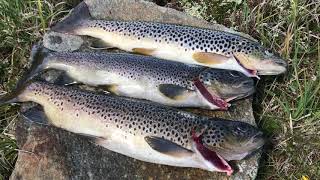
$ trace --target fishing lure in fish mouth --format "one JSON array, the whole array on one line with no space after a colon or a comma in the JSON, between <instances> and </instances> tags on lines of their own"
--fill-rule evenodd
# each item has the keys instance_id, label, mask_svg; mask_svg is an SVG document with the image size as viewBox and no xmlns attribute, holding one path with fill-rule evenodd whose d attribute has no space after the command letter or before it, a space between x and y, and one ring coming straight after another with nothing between
<instances>
[{"instance_id":1,"label":"fishing lure in fish mouth","mask_svg":"<svg viewBox=\"0 0 320 180\"><path fill-rule=\"evenodd\" d=\"M84 35L94 37L100 39L110 46L119 48L123 50L141 54L153 56L172 61L178 61L183 63L200 65L215 68L235 70L243 73L251 77L256 77L259 75L277 75L285 72L288 64L279 56L267 50L257 42L241 36L226 32L180 25L156 23L152 22L140 22L134 21L130 22L122 21L92 20L88 7L84 2L78 5L69 16L51 28L51 30L58 32L77 35Z\"/></svg>"},{"instance_id":2,"label":"fishing lure in fish mouth","mask_svg":"<svg viewBox=\"0 0 320 180\"><path fill-rule=\"evenodd\" d=\"M254 93L254 83L252 79L237 71L210 68L194 65L189 65L182 63L171 61L167 61L149 56L136 55L119 53L98 53L76 52L71 53L67 52L52 52L40 46L35 46L31 54L32 64L29 75L25 78L30 79L46 69L55 69L64 71L71 81L98 87L104 90L120 96L124 96L148 100L171 106L180 107L196 107L208 109L216 109L225 110L231 105L227 102L247 97ZM59 84L70 84L70 82L62 82Z\"/></svg>"},{"instance_id":3,"label":"fishing lure in fish mouth","mask_svg":"<svg viewBox=\"0 0 320 180\"><path fill-rule=\"evenodd\" d=\"M182 167L188 167L199 168L210 171L226 172L228 176L232 174L233 169L226 161L235 160L240 160L259 149L264 145L264 139L260 131L255 127L243 122L219 119L196 115L158 104L145 101L140 101L133 99L119 97L85 91L72 87L65 87L43 82L30 82L25 84L10 94L0 97L0 105L8 103L23 102L34 102L40 105L42 109L37 108L33 108L23 114L28 120L49 124L71 132L90 137L96 143L110 150L136 159L153 163Z\"/></svg>"}]
</instances>

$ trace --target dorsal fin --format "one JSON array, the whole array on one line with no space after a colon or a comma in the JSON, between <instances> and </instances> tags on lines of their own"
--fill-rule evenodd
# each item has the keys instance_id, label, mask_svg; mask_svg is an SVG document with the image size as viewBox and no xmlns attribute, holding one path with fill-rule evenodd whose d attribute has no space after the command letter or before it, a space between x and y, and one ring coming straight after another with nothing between
<instances>
[{"instance_id":1,"label":"dorsal fin","mask_svg":"<svg viewBox=\"0 0 320 180\"><path fill-rule=\"evenodd\" d=\"M81 26L84 21L92 19L91 18L91 17L89 9L85 2L81 2L80 4L76 6L68 16L64 19L51 28L51 30L58 32L64 33L73 34L75 30Z\"/></svg>"}]
</instances>

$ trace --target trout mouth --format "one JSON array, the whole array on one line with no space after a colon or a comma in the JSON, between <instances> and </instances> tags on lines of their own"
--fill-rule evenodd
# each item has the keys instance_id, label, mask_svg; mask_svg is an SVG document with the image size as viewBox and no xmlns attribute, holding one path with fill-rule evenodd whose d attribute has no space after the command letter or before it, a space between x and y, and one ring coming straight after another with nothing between
<instances>
[{"instance_id":1,"label":"trout mouth","mask_svg":"<svg viewBox=\"0 0 320 180\"><path fill-rule=\"evenodd\" d=\"M204 145L203 144L201 138L202 132L199 134L197 134L193 129L192 131L192 135L193 145L195 150L197 154L200 154L208 168L213 171L216 170L220 172L226 172L228 176L231 176L234 170L232 168L225 159L222 158L219 154L214 151L211 150Z\"/></svg>"},{"instance_id":2,"label":"trout mouth","mask_svg":"<svg viewBox=\"0 0 320 180\"><path fill-rule=\"evenodd\" d=\"M199 79L200 78L196 78L193 82L196 88L199 92L207 101L213 105L218 107L221 110L227 110L230 105L229 103L221 98L217 95L213 93L208 91L208 90Z\"/></svg>"}]
</instances>

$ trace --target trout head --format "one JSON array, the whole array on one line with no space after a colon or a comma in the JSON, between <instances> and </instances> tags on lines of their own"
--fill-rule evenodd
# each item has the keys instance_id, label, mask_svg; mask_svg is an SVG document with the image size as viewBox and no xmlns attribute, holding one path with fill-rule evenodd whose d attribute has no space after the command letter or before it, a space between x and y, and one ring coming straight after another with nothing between
<instances>
[{"instance_id":1,"label":"trout head","mask_svg":"<svg viewBox=\"0 0 320 180\"><path fill-rule=\"evenodd\" d=\"M232 53L237 62L244 68L252 74L257 75L277 75L286 72L287 67L287 63L278 55L277 55L257 44L253 44L255 45L244 47L243 47L236 52Z\"/></svg>"},{"instance_id":2,"label":"trout head","mask_svg":"<svg viewBox=\"0 0 320 180\"><path fill-rule=\"evenodd\" d=\"M226 70L220 69L207 69L202 72L201 72L199 77L208 91L212 94L222 99L227 102L231 101L232 100L240 99L248 96L254 93L255 89L254 87L254 83L252 79L239 72L235 71Z\"/></svg>"},{"instance_id":3,"label":"trout head","mask_svg":"<svg viewBox=\"0 0 320 180\"><path fill-rule=\"evenodd\" d=\"M203 140L206 146L213 151L217 152L218 154L226 160L240 160L251 154L259 149L263 146L265 142L265 138L263 137L263 133L253 126L249 124L243 122L235 121L230 121L224 122L220 121L216 121L211 123L211 129L209 125L207 131L203 135Z\"/></svg>"},{"instance_id":4,"label":"trout head","mask_svg":"<svg viewBox=\"0 0 320 180\"><path fill-rule=\"evenodd\" d=\"M258 149L264 144L264 140L261 132L254 127L248 124L242 122L234 121L229 121L217 119L210 121L202 126L198 126L198 130L192 130L192 145L193 149L201 163L203 168L212 171L224 172L230 175L233 173L233 168L229 165L227 161L234 160L240 160Z\"/></svg>"}]
</instances>

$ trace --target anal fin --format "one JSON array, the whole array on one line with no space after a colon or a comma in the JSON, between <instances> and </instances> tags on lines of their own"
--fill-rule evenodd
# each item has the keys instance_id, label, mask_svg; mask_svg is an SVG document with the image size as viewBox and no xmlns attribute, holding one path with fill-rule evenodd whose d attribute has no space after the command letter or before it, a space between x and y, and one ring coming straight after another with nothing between
<instances>
[{"instance_id":1,"label":"anal fin","mask_svg":"<svg viewBox=\"0 0 320 180\"><path fill-rule=\"evenodd\" d=\"M78 82L72 78L65 72L61 73L58 77L54 82L54 83L58 85L62 85L69 86L77 84L81 84L82 83Z\"/></svg>"},{"instance_id":2,"label":"anal fin","mask_svg":"<svg viewBox=\"0 0 320 180\"><path fill-rule=\"evenodd\" d=\"M187 97L191 91L183 87L177 85L171 84L160 84L158 89L163 95L171 99L176 100L182 100L186 98L188 98Z\"/></svg>"},{"instance_id":3,"label":"anal fin","mask_svg":"<svg viewBox=\"0 0 320 180\"><path fill-rule=\"evenodd\" d=\"M93 39L95 40L91 41L90 48L93 49L115 49L116 47L111 46L107 43L104 41L100 39Z\"/></svg>"},{"instance_id":4,"label":"anal fin","mask_svg":"<svg viewBox=\"0 0 320 180\"><path fill-rule=\"evenodd\" d=\"M139 54L146 55L152 55L155 51L155 49L149 48L134 48L133 47L132 52Z\"/></svg>"},{"instance_id":5,"label":"anal fin","mask_svg":"<svg viewBox=\"0 0 320 180\"><path fill-rule=\"evenodd\" d=\"M104 147L108 149L109 148L105 147L106 143L107 145L108 139L105 137L96 136L92 135L80 133L78 133L76 134L82 136L80 137L95 145Z\"/></svg>"},{"instance_id":6,"label":"anal fin","mask_svg":"<svg viewBox=\"0 0 320 180\"><path fill-rule=\"evenodd\" d=\"M107 85L100 85L97 87L101 88L101 89L117 95L119 95L118 88L119 86L116 84L111 84Z\"/></svg>"},{"instance_id":7,"label":"anal fin","mask_svg":"<svg viewBox=\"0 0 320 180\"><path fill-rule=\"evenodd\" d=\"M45 125L49 125L50 123L48 121L47 116L46 116L42 106L38 105L37 105L21 113L21 114L25 119L38 124Z\"/></svg>"},{"instance_id":8,"label":"anal fin","mask_svg":"<svg viewBox=\"0 0 320 180\"><path fill-rule=\"evenodd\" d=\"M193 53L192 58L196 61L201 64L208 65L221 64L227 61L229 58L226 56L214 53L208 52L195 52L197 53Z\"/></svg>"},{"instance_id":9,"label":"anal fin","mask_svg":"<svg viewBox=\"0 0 320 180\"><path fill-rule=\"evenodd\" d=\"M190 156L194 154L194 152L183 147L171 141L167 140L163 138L152 136L146 136L145 139L146 141L150 146L154 150L167 155L175 157L185 157Z\"/></svg>"}]
</instances>

